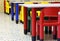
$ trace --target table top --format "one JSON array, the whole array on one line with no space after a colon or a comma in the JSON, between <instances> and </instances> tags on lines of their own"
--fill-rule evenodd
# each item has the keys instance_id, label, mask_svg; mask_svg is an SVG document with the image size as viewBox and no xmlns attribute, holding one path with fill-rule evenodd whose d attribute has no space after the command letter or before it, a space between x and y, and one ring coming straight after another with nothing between
<instances>
[{"instance_id":1,"label":"table top","mask_svg":"<svg viewBox=\"0 0 60 41\"><path fill-rule=\"evenodd\" d=\"M36 7L34 8L41 7L60 7L60 4L19 4L19 6L30 7L31 8Z\"/></svg>"}]
</instances>

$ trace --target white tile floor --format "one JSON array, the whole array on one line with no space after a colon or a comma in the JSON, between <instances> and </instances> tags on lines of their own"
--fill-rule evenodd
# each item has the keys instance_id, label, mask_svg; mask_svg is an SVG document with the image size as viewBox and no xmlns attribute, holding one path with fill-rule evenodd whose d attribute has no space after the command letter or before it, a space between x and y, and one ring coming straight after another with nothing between
<instances>
[{"instance_id":1,"label":"white tile floor","mask_svg":"<svg viewBox=\"0 0 60 41\"><path fill-rule=\"evenodd\" d=\"M5 13L0 13L0 41L31 41L31 36L29 35L24 35L23 28L23 24L19 23L20 24L16 24L15 21L11 21L11 16L9 15L3 14ZM52 41L54 40L49 40Z\"/></svg>"},{"instance_id":2,"label":"white tile floor","mask_svg":"<svg viewBox=\"0 0 60 41\"><path fill-rule=\"evenodd\" d=\"M11 21L11 16L9 16L3 13L0 13L0 41L31 41L31 36L27 35L24 35L23 30L23 24L19 23L20 24L16 24L15 21Z\"/></svg>"}]
</instances>

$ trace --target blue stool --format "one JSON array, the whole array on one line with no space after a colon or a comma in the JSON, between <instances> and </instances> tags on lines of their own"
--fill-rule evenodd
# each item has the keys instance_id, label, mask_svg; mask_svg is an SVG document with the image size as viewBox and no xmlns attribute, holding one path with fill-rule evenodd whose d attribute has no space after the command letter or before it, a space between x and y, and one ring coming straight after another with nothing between
<instances>
[{"instance_id":1,"label":"blue stool","mask_svg":"<svg viewBox=\"0 0 60 41\"><path fill-rule=\"evenodd\" d=\"M19 8L18 3L15 4L16 10L16 24L18 24L18 19L19 21L18 17L19 13Z\"/></svg>"},{"instance_id":2,"label":"blue stool","mask_svg":"<svg viewBox=\"0 0 60 41\"><path fill-rule=\"evenodd\" d=\"M14 18L14 3L11 3L11 19L13 22Z\"/></svg>"}]
</instances>

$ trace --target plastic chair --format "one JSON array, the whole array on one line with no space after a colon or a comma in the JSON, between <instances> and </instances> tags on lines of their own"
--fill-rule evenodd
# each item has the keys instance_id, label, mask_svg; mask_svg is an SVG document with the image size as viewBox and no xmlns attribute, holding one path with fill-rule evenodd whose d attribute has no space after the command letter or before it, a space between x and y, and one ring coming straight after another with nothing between
<instances>
[{"instance_id":1,"label":"plastic chair","mask_svg":"<svg viewBox=\"0 0 60 41\"><path fill-rule=\"evenodd\" d=\"M52 26L45 26L45 34L49 34L47 33L51 34L52 32ZM47 1L44 1L40 2L40 4L49 4L49 2ZM45 17L46 19L48 18L46 17Z\"/></svg>"},{"instance_id":2,"label":"plastic chair","mask_svg":"<svg viewBox=\"0 0 60 41\"><path fill-rule=\"evenodd\" d=\"M52 29L50 25L48 32L48 30L48 26L45 26L45 34L48 34L48 33L49 32L49 33L50 35L52 33ZM37 35L37 40L39 40L39 21L38 23L39 19L37 22L37 30L38 28ZM38 4L49 4L49 2L45 1L41 2ZM41 11L37 11L38 15L38 19L40 16ZM48 20L48 17L44 17L45 20Z\"/></svg>"},{"instance_id":3,"label":"plastic chair","mask_svg":"<svg viewBox=\"0 0 60 41\"><path fill-rule=\"evenodd\" d=\"M58 27L58 32L57 32L58 38L57 36L58 40L59 41L60 41L59 38L60 40L60 34L59 36L60 31L59 33L60 26L60 22L59 19L60 21L59 16L60 18L59 14L58 16L59 8L55 7L47 7L49 8L45 8L41 11L40 20L40 41L43 41L44 37L44 33L43 29L44 31L44 26L54 26L54 28L57 26L58 26L57 29ZM54 33L53 34L53 38L56 38L54 36L56 36L56 31L54 30L53 31ZM45 15L46 16L50 18L49 20L44 20Z\"/></svg>"}]
</instances>

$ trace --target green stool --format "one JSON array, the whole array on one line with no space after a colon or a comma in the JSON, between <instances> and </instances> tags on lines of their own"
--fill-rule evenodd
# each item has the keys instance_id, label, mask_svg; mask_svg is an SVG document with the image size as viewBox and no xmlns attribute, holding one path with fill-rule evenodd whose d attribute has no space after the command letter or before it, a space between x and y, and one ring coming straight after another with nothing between
<instances>
[{"instance_id":1,"label":"green stool","mask_svg":"<svg viewBox=\"0 0 60 41\"><path fill-rule=\"evenodd\" d=\"M27 14L28 12L27 16L28 15L27 27L27 32L30 32L31 28L31 18L30 14L31 8L28 8Z\"/></svg>"}]
</instances>

